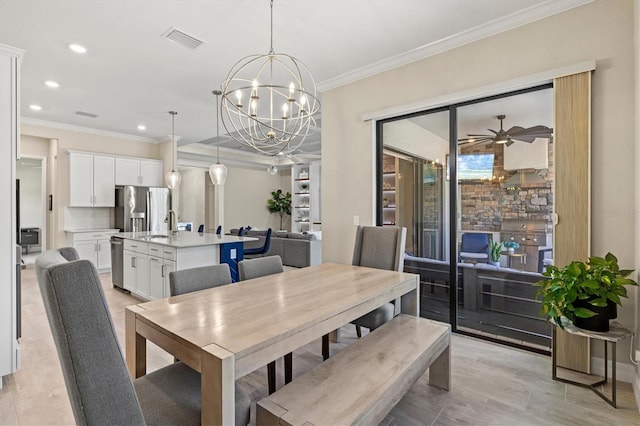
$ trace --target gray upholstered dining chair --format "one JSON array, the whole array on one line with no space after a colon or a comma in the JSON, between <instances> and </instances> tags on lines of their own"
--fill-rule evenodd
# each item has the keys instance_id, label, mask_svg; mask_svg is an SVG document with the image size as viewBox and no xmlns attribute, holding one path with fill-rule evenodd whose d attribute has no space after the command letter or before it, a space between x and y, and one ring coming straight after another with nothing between
<instances>
[{"instance_id":1,"label":"gray upholstered dining chair","mask_svg":"<svg viewBox=\"0 0 640 426\"><path fill-rule=\"evenodd\" d=\"M404 265L404 255L406 236L406 227L357 226L352 264L355 265L402 272ZM356 326L357 336L361 338L361 326L373 331L400 313L399 303L392 301L351 322Z\"/></svg>"},{"instance_id":2,"label":"gray upholstered dining chair","mask_svg":"<svg viewBox=\"0 0 640 426\"><path fill-rule=\"evenodd\" d=\"M119 345L101 283L94 265L88 260L78 260L78 254L72 247L46 251L36 259L36 272L45 308L60 361L65 382L75 420L78 425L108 424L139 425L149 424L176 425L201 424L200 374L180 362L162 368L132 381ZM250 398L236 386L236 424L247 424L249 419Z\"/></svg>"},{"instance_id":3,"label":"gray upholstered dining chair","mask_svg":"<svg viewBox=\"0 0 640 426\"><path fill-rule=\"evenodd\" d=\"M215 287L232 283L231 275L228 264L224 263L223 264L172 271L169 275L170 287L170 295L174 296Z\"/></svg>"},{"instance_id":4,"label":"gray upholstered dining chair","mask_svg":"<svg viewBox=\"0 0 640 426\"><path fill-rule=\"evenodd\" d=\"M279 255L270 256L251 259L244 259L238 263L239 275L241 281L248 280L264 276L280 273L284 271L283 264ZM276 366L275 361L268 364L268 370L269 394L275 393L276 388ZM292 353L289 353L284 356L285 372L285 384L290 383L292 379Z\"/></svg>"},{"instance_id":5,"label":"gray upholstered dining chair","mask_svg":"<svg viewBox=\"0 0 640 426\"><path fill-rule=\"evenodd\" d=\"M244 259L238 263L239 272L241 281L251 279L283 272L284 268L280 256L276 255L251 259Z\"/></svg>"}]
</instances>

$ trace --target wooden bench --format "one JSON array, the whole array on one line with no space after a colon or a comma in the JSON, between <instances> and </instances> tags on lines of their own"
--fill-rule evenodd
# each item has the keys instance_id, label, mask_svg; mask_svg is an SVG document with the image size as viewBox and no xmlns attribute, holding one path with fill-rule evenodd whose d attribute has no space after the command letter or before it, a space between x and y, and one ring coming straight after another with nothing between
<instances>
[{"instance_id":1,"label":"wooden bench","mask_svg":"<svg viewBox=\"0 0 640 426\"><path fill-rule=\"evenodd\" d=\"M378 424L389 412L415 382L429 367L429 384L449 391L450 383L450 325L407 315L400 315L341 351L337 355L321 364L268 397L258 402L256 408L256 425L335 425L352 424L363 425Z\"/></svg>"}]
</instances>

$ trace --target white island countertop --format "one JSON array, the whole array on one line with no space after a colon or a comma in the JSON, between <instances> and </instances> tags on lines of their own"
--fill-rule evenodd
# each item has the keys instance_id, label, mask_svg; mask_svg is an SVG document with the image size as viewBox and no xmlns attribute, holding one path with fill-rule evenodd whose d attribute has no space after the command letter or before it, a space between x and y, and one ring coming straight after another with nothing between
<instances>
[{"instance_id":1,"label":"white island countertop","mask_svg":"<svg viewBox=\"0 0 640 426\"><path fill-rule=\"evenodd\" d=\"M240 237L232 235L222 235L184 231L179 231L170 235L162 235L150 232L122 232L115 235L127 239L174 247L179 248L218 245L231 243L255 241L259 238L251 237Z\"/></svg>"}]
</instances>

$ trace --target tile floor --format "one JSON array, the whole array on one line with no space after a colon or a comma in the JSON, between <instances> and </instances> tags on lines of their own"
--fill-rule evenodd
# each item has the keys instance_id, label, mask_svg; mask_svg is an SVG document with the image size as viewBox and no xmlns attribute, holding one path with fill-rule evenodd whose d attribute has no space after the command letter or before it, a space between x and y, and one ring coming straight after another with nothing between
<instances>
[{"instance_id":1,"label":"tile floor","mask_svg":"<svg viewBox=\"0 0 640 426\"><path fill-rule=\"evenodd\" d=\"M500 346L454 334L452 341L452 390L448 392L433 389L427 385L427 374L421 378L383 421L382 425L601 425L640 425L640 417L630 383L618 383L618 409L613 409L589 390L551 380L551 361L549 357ZM72 425L74 421L55 349L40 296L32 264L23 271L23 335L21 339L22 367L16 374L5 377L4 386L0 391L0 425ZM124 343L124 307L137 302L134 298L112 288L109 273L101 276L119 339ZM321 345L320 339L294 352L294 378L321 362ZM257 400L266 394L266 369L262 368L241 379L241 385ZM172 362L172 357L150 343L148 354L148 364L150 371ZM332 354L355 341L353 326L345 326L341 343L331 345ZM283 383L282 359L278 362L278 387Z\"/></svg>"}]
</instances>

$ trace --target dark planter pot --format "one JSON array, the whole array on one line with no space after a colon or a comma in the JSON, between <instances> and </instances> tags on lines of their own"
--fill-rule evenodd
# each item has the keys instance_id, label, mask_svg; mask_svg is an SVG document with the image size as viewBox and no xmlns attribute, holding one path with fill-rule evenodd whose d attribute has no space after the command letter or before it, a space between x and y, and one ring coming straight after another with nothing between
<instances>
[{"instance_id":1,"label":"dark planter pot","mask_svg":"<svg viewBox=\"0 0 640 426\"><path fill-rule=\"evenodd\" d=\"M587 330L599 332L604 332L609 331L609 320L617 318L617 306L614 302L608 301L607 307L598 307L594 306L589 303L590 299L578 300L574 302L574 306L588 309L596 313L597 315L590 318L576 318L574 322L575 326Z\"/></svg>"}]
</instances>

